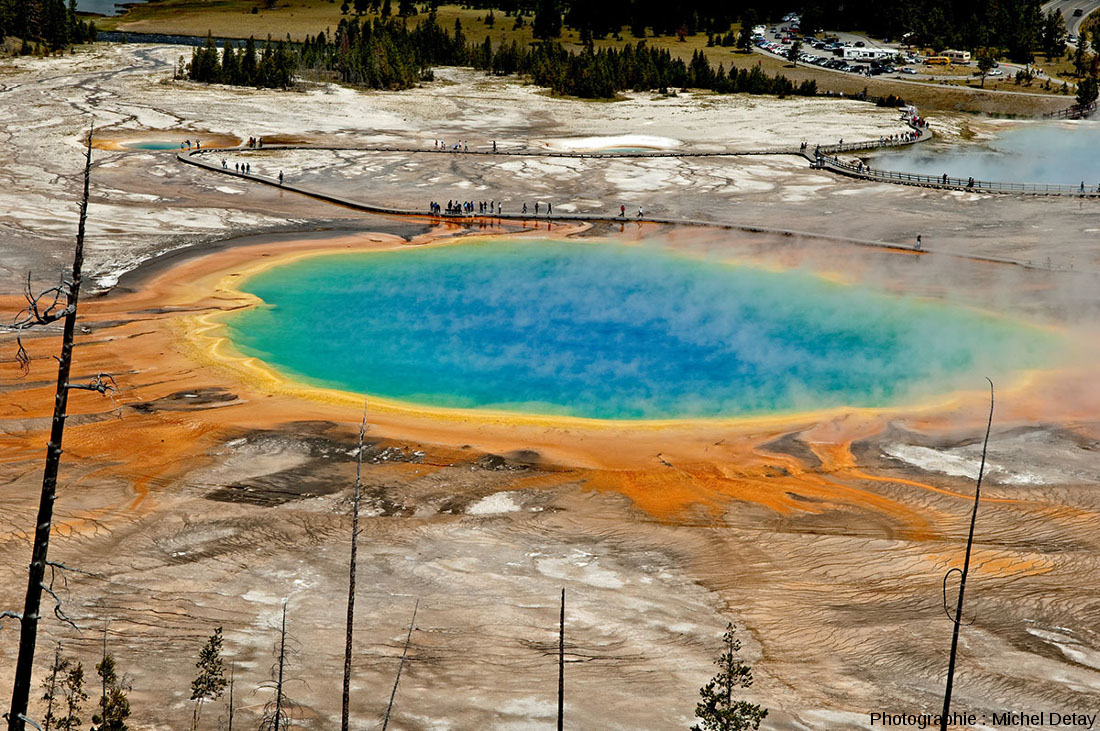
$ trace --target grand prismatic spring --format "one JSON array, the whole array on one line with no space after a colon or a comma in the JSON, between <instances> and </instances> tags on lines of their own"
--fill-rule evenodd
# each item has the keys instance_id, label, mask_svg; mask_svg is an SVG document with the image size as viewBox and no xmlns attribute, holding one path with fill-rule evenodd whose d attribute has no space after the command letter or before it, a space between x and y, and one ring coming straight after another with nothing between
<instances>
[{"instance_id":1,"label":"grand prismatic spring","mask_svg":"<svg viewBox=\"0 0 1100 731\"><path fill-rule=\"evenodd\" d=\"M404 251L320 256L273 268L242 283L264 303L228 319L229 337L245 354L266 360L287 374L320 385L436 407L494 409L605 419L680 419L761 415L849 406L886 406L971 385L982 375L1000 376L1038 366L1054 357L1055 338L1018 323L948 305L875 293L868 289L830 282L807 272L775 271L672 254L657 247L528 239L487 241Z\"/></svg>"},{"instance_id":2,"label":"grand prismatic spring","mask_svg":"<svg viewBox=\"0 0 1100 731\"><path fill-rule=\"evenodd\" d=\"M1100 205L1095 122L1062 118L1095 67L1091 58L1038 61L1057 80L1014 83L1010 58L982 89L971 65L910 64L919 74L866 76L785 58L788 48L734 46L748 3L561 3L561 52L531 42L553 3L416 8L321 0L152 1L96 19L102 40L63 48L42 26L64 20L65 38L81 31L61 2L0 2L0 315L0 392L0 713L26 704L13 730L87 728L103 697L127 698L132 731L243 729L284 729L420 731L661 731L706 726L706 691L730 627L754 679L728 696L762 712L764 731L867 731L938 726L957 627L951 729L1068 728L1100 707L1100 458ZM818 22L863 54L958 46L978 19L989 52L1038 35L1033 6L921 0L893 21L894 3L821 4ZM863 164L893 172L1057 185L1040 196L896 177L858 178ZM62 345L88 142L91 150L80 294L69 352ZM1100 1L1049 4L1075 35ZM244 47L201 50L212 39L255 38L257 76ZM782 29L788 8L753 6L756 21ZM968 568L962 623L953 616L963 567ZM112 2L78 0L76 8L115 12ZM99 678L105 652L121 680ZM87 701L73 687L82 667Z\"/></svg>"}]
</instances>

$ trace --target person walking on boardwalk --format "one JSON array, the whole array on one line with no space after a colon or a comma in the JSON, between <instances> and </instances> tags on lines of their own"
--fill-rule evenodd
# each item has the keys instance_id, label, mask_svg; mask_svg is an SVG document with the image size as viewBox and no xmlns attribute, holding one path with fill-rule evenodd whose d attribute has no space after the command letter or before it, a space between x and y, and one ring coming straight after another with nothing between
<instances>
[{"instance_id":1,"label":"person walking on boardwalk","mask_svg":"<svg viewBox=\"0 0 1100 731\"><path fill-rule=\"evenodd\" d=\"M497 151L497 142L494 140L492 144L492 149L493 153L496 153Z\"/></svg>"},{"instance_id":2,"label":"person walking on boardwalk","mask_svg":"<svg viewBox=\"0 0 1100 731\"><path fill-rule=\"evenodd\" d=\"M625 218L625 206L624 204L620 206L620 217Z\"/></svg>"},{"instance_id":3,"label":"person walking on boardwalk","mask_svg":"<svg viewBox=\"0 0 1100 731\"><path fill-rule=\"evenodd\" d=\"M526 215L528 211L527 203L525 201L523 204L522 212L525 216Z\"/></svg>"},{"instance_id":4,"label":"person walking on boardwalk","mask_svg":"<svg viewBox=\"0 0 1100 731\"><path fill-rule=\"evenodd\" d=\"M643 210L641 206L639 206L638 211L638 218L641 219L643 215Z\"/></svg>"},{"instance_id":5,"label":"person walking on boardwalk","mask_svg":"<svg viewBox=\"0 0 1100 731\"><path fill-rule=\"evenodd\" d=\"M547 206L547 216L551 216L552 214L552 203L548 203Z\"/></svg>"},{"instance_id":6,"label":"person walking on boardwalk","mask_svg":"<svg viewBox=\"0 0 1100 731\"><path fill-rule=\"evenodd\" d=\"M922 244L922 237L919 233L916 238L916 250L921 250Z\"/></svg>"},{"instance_id":7,"label":"person walking on boardwalk","mask_svg":"<svg viewBox=\"0 0 1100 731\"><path fill-rule=\"evenodd\" d=\"M280 170L279 174L278 175L279 185L283 184L284 177L284 173Z\"/></svg>"},{"instance_id":8,"label":"person walking on boardwalk","mask_svg":"<svg viewBox=\"0 0 1100 731\"><path fill-rule=\"evenodd\" d=\"M537 200L534 205L534 213L536 217L539 213L539 203Z\"/></svg>"}]
</instances>

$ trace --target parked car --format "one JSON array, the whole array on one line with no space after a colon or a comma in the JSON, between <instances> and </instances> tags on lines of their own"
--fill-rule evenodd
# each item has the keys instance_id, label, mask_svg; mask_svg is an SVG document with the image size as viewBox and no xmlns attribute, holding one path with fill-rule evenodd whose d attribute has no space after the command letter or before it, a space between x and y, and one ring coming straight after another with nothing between
<instances>
[{"instance_id":1,"label":"parked car","mask_svg":"<svg viewBox=\"0 0 1100 731\"><path fill-rule=\"evenodd\" d=\"M860 48L865 47L866 44L862 41L856 41L854 45L856 46L854 47Z\"/></svg>"},{"instance_id":2,"label":"parked car","mask_svg":"<svg viewBox=\"0 0 1100 731\"><path fill-rule=\"evenodd\" d=\"M912 75L919 73L915 68L906 67L901 69L901 73Z\"/></svg>"},{"instance_id":3,"label":"parked car","mask_svg":"<svg viewBox=\"0 0 1100 731\"><path fill-rule=\"evenodd\" d=\"M991 77L995 77L1002 76L1003 72L999 69L991 69L987 75Z\"/></svg>"}]
</instances>

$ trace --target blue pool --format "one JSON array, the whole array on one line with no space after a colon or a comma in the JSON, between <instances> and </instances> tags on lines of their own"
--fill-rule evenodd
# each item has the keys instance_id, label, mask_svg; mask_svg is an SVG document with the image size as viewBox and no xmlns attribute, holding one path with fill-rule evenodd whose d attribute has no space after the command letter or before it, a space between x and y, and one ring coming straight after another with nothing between
<instances>
[{"instance_id":1,"label":"blue pool","mask_svg":"<svg viewBox=\"0 0 1100 731\"><path fill-rule=\"evenodd\" d=\"M167 140L138 140L124 143L123 146L128 149L141 150L180 150L180 142Z\"/></svg>"},{"instance_id":2,"label":"blue pool","mask_svg":"<svg viewBox=\"0 0 1100 731\"><path fill-rule=\"evenodd\" d=\"M961 307L882 294L796 271L780 272L679 255L657 247L526 239L509 241L488 239L457 245L409 248L397 251L316 256L281 265L247 279L242 286L266 304L229 317L228 335L243 353L263 359L284 374L309 383L431 406L515 411L610 419L647 419L740 416L845 406L882 406L957 389L982 387L984 377L1038 365L1055 337L1035 328Z\"/></svg>"}]
</instances>

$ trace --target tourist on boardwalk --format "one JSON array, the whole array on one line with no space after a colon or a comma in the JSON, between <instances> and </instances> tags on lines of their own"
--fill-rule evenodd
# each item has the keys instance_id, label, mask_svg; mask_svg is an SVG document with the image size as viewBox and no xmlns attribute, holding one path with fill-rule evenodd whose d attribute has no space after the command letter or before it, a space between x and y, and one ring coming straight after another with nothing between
<instances>
[{"instance_id":1,"label":"tourist on boardwalk","mask_svg":"<svg viewBox=\"0 0 1100 731\"><path fill-rule=\"evenodd\" d=\"M494 140L492 144L492 149L493 153L496 153L497 151L497 142Z\"/></svg>"},{"instance_id":2,"label":"tourist on boardwalk","mask_svg":"<svg viewBox=\"0 0 1100 731\"><path fill-rule=\"evenodd\" d=\"M539 213L539 205L540 205L538 201L536 201L534 205L534 213L536 217Z\"/></svg>"},{"instance_id":3,"label":"tourist on boardwalk","mask_svg":"<svg viewBox=\"0 0 1100 731\"><path fill-rule=\"evenodd\" d=\"M1080 192L1083 193L1084 193L1085 189L1084 181L1082 181L1080 187Z\"/></svg>"},{"instance_id":4,"label":"tourist on boardwalk","mask_svg":"<svg viewBox=\"0 0 1100 731\"><path fill-rule=\"evenodd\" d=\"M552 204L548 202L547 207L547 216L551 216L552 214Z\"/></svg>"},{"instance_id":5,"label":"tourist on boardwalk","mask_svg":"<svg viewBox=\"0 0 1100 731\"><path fill-rule=\"evenodd\" d=\"M625 205L621 205L620 208L620 217L626 218L625 217Z\"/></svg>"},{"instance_id":6,"label":"tourist on boardwalk","mask_svg":"<svg viewBox=\"0 0 1100 731\"><path fill-rule=\"evenodd\" d=\"M522 208L522 212L525 216L528 212L528 208L526 202L524 202Z\"/></svg>"},{"instance_id":7,"label":"tourist on boardwalk","mask_svg":"<svg viewBox=\"0 0 1100 731\"><path fill-rule=\"evenodd\" d=\"M235 171L238 175L240 172L240 163L238 162L239 163L235 163Z\"/></svg>"},{"instance_id":8,"label":"tourist on boardwalk","mask_svg":"<svg viewBox=\"0 0 1100 731\"><path fill-rule=\"evenodd\" d=\"M916 250L920 250L922 246L922 237L919 233L916 238Z\"/></svg>"},{"instance_id":9,"label":"tourist on boardwalk","mask_svg":"<svg viewBox=\"0 0 1100 731\"><path fill-rule=\"evenodd\" d=\"M284 176L283 171L280 170L280 171L278 175L279 184L281 185L283 184Z\"/></svg>"},{"instance_id":10,"label":"tourist on boardwalk","mask_svg":"<svg viewBox=\"0 0 1100 731\"><path fill-rule=\"evenodd\" d=\"M942 182L945 186L946 185L948 181L948 177L947 173L944 173L942 177Z\"/></svg>"},{"instance_id":11,"label":"tourist on boardwalk","mask_svg":"<svg viewBox=\"0 0 1100 731\"><path fill-rule=\"evenodd\" d=\"M643 214L643 210L641 206L639 206L638 211L638 217L639 219L642 218Z\"/></svg>"}]
</instances>

